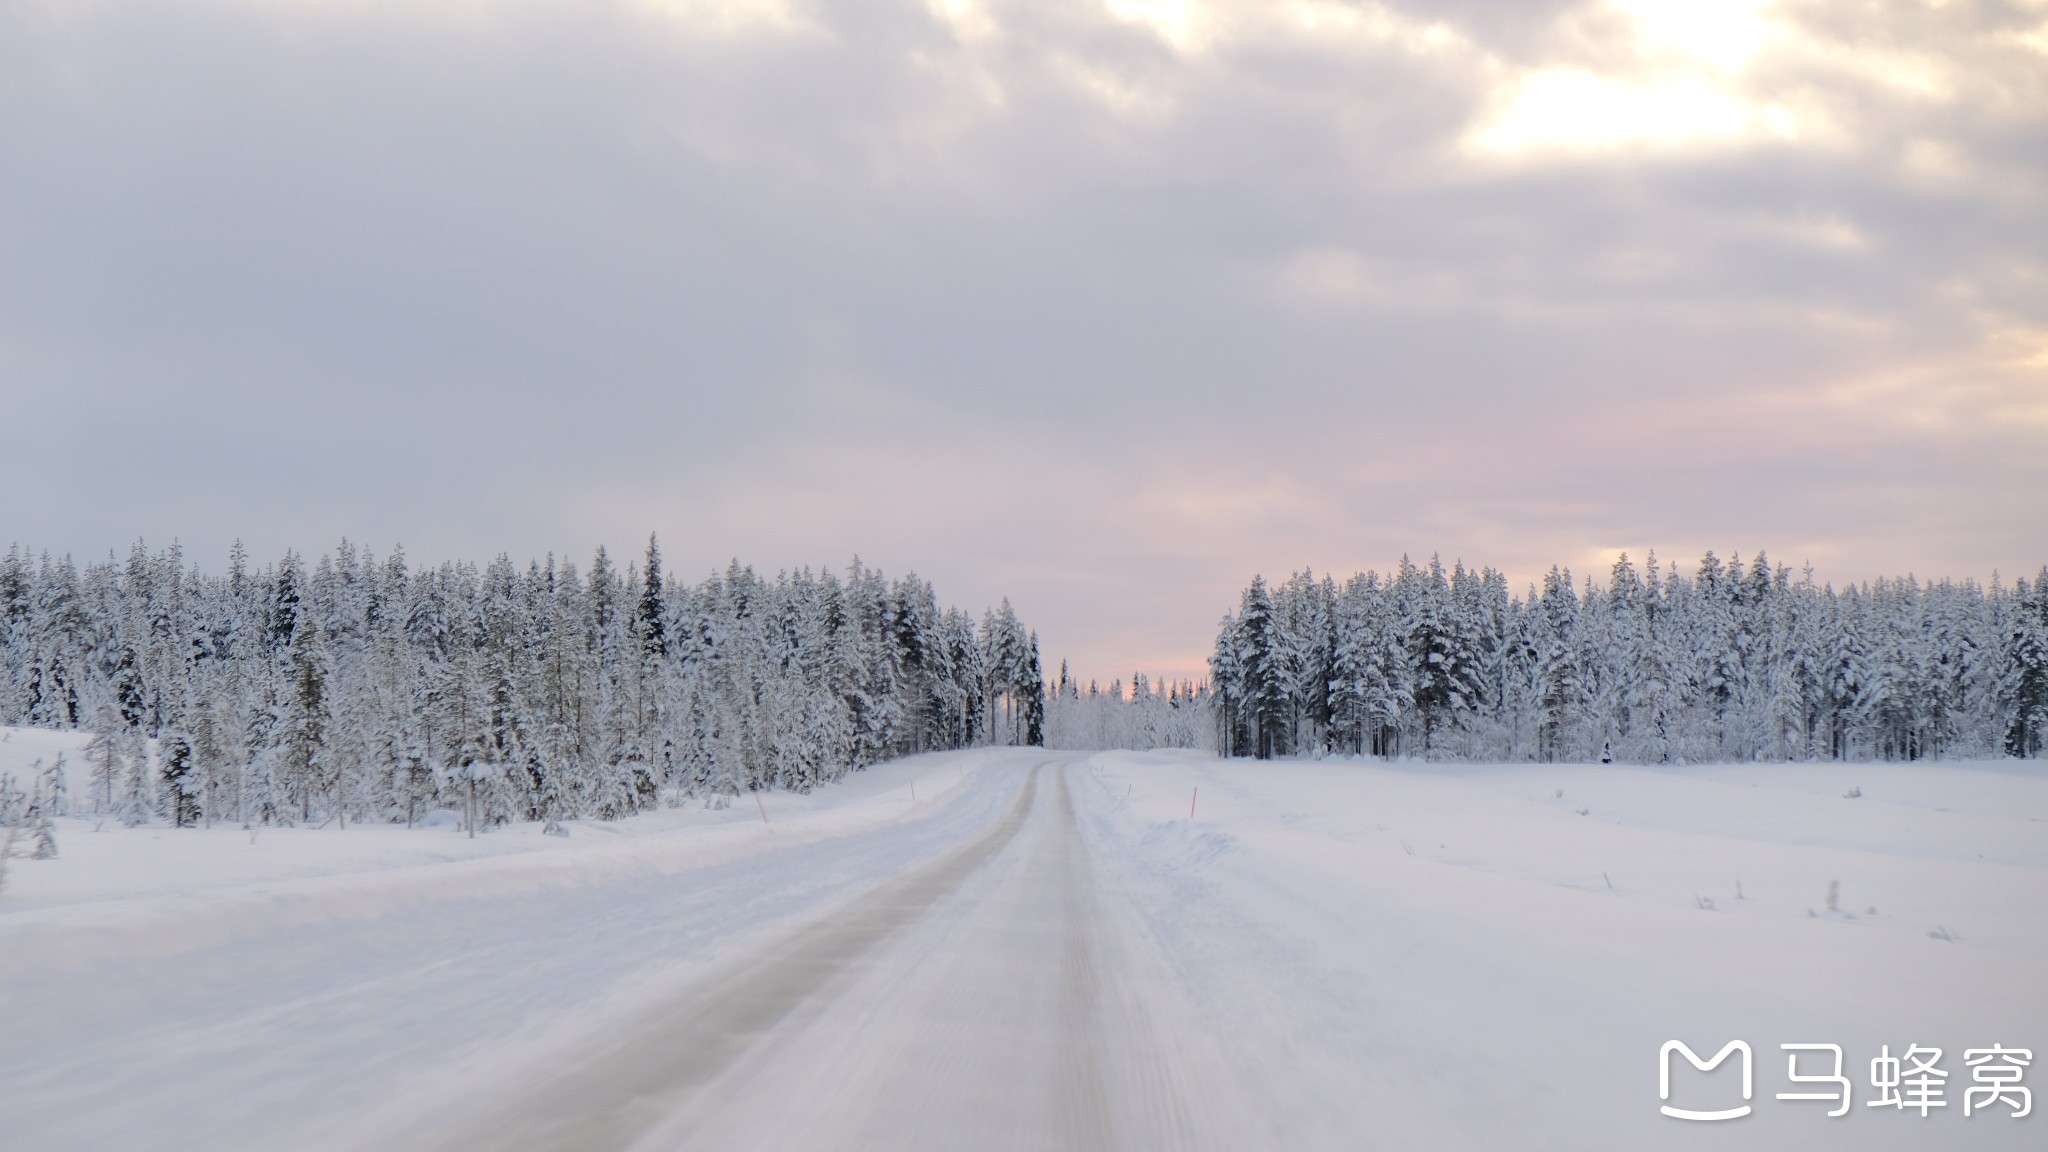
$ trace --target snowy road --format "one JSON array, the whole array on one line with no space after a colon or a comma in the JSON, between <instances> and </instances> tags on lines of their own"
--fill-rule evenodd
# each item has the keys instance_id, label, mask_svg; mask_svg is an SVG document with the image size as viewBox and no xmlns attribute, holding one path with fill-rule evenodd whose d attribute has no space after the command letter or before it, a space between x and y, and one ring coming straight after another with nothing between
<instances>
[{"instance_id":1,"label":"snowy road","mask_svg":"<svg viewBox=\"0 0 2048 1152\"><path fill-rule=\"evenodd\" d=\"M1204 1126L1148 1024L1154 1004L1134 995L1125 946L1091 872L1067 777L1079 767L1056 758L1020 774L1017 798L986 832L731 965L730 972L645 1015L632 1029L481 1125L460 1125L435 1146L558 1152L604 1149L1077 1149L1200 1147Z\"/></svg>"},{"instance_id":2,"label":"snowy road","mask_svg":"<svg viewBox=\"0 0 2048 1152\"><path fill-rule=\"evenodd\" d=\"M1964 1049L1998 1043L2047 1048L2048 777L2036 765L1478 766L1223 762L1197 753L1081 754L986 748L881 764L805 798L779 793L723 811L668 809L614 825L578 824L567 841L517 826L471 840L447 829L120 830L73 820L59 861L25 862L0 904L0 1149L353 1152L758 1149L1644 1148L2038 1148L2041 1120L1951 1108L1930 1119L1867 1107L1863 1069L1881 1044L1942 1046L1961 1095ZM1737 1127L1689 1126L1658 1114L1657 1050L1669 1038L1756 1045L1756 1114ZM1840 1042L1858 1089L1851 1114L1775 1099L1786 1086L1781 1042Z\"/></svg>"},{"instance_id":3,"label":"snowy road","mask_svg":"<svg viewBox=\"0 0 2048 1152\"><path fill-rule=\"evenodd\" d=\"M1222 1060L1181 1026L1193 1011L1137 915L1098 877L1075 805L1086 757L991 749L885 765L820 796L818 812L680 830L618 845L454 862L334 875L33 908L0 918L0 1013L11 1035L0 1049L0 1099L13 1133L35 1148L505 1150L721 1148L1197 1148L1222 1145ZM69 868L88 852L135 846L136 833L73 834ZM260 852L265 842L223 829L212 834L236 851ZM303 832L291 847L361 844Z\"/></svg>"}]
</instances>

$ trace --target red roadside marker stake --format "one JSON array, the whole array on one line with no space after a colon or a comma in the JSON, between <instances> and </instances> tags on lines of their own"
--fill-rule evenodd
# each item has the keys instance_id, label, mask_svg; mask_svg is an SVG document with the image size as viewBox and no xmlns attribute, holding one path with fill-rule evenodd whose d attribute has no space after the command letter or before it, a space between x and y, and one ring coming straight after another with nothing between
<instances>
[{"instance_id":1,"label":"red roadside marker stake","mask_svg":"<svg viewBox=\"0 0 2048 1152\"><path fill-rule=\"evenodd\" d=\"M759 795L756 795L757 807L760 813L763 823L767 825L768 821L765 812L765 808Z\"/></svg>"},{"instance_id":2,"label":"red roadside marker stake","mask_svg":"<svg viewBox=\"0 0 2048 1152\"><path fill-rule=\"evenodd\" d=\"M1190 821L1194 818L1199 789L1195 787L1191 795L1190 812Z\"/></svg>"}]
</instances>

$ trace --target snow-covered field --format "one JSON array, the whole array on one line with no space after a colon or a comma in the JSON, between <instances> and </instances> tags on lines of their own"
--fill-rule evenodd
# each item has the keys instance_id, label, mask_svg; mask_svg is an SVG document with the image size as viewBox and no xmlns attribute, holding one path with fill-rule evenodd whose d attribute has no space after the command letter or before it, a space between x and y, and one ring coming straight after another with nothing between
<instances>
[{"instance_id":1,"label":"snow-covered field","mask_svg":"<svg viewBox=\"0 0 2048 1152\"><path fill-rule=\"evenodd\" d=\"M1092 824L1147 919L1238 1058L1236 1069L1285 1147L1659 1147L2040 1148L2048 1120L1962 1113L1963 1050L2000 1044L2048 1053L2048 764L1726 765L1680 768L1283 762L1260 764L1151 753L1097 755ZM1754 1114L1731 1124L1681 1121L1659 1115L1657 1050L1675 1038L1708 1058L1729 1040L1745 1040L1755 1052ZM1869 1059L1916 1044L1943 1047L1950 1105L1929 1117L1870 1107ZM1830 1104L1785 1101L1786 1043L1839 1043L1856 1097L1850 1115L1829 1120ZM1697 1074L1679 1059L1673 1105Z\"/></svg>"},{"instance_id":2,"label":"snow-covered field","mask_svg":"<svg viewBox=\"0 0 2048 1152\"><path fill-rule=\"evenodd\" d=\"M987 749L895 761L803 797L775 793L724 811L678 810L546 836L529 826L467 837L455 828L135 829L61 819L57 860L13 860L0 917L0 1147L45 1149L496 1148L1646 1148L2036 1148L2048 1121L1998 1108L1963 1117L1964 1048L2048 1046L2048 774L2040 764L1756 765L1667 768L1221 761L1193 753L1067 753ZM1738 1038L1755 1050L1754 1115L1718 1125L1659 1116L1657 1048L1674 1038L1705 1055ZM1880 1046L1941 1046L1949 1105L1929 1116L1870 1107L1869 1062ZM1784 1042L1841 1044L1856 1104L1839 1120L1825 1103L1786 1101ZM1679 1063L1671 1104L1715 1108L1740 1085ZM17 774L73 737L15 730L0 741L0 770Z\"/></svg>"}]
</instances>

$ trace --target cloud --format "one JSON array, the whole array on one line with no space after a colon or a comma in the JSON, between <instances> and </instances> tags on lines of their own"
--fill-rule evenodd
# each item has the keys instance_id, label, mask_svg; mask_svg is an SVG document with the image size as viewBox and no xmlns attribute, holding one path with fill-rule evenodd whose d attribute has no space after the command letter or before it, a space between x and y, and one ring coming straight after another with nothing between
<instances>
[{"instance_id":1,"label":"cloud","mask_svg":"<svg viewBox=\"0 0 2048 1152\"><path fill-rule=\"evenodd\" d=\"M202 558L241 534L261 554L350 535L429 557L628 547L657 528L677 570L867 561L922 572L970 604L1007 596L1085 676L1198 670L1213 622L1251 572L1390 566L1404 551L1506 566L1518 579L1608 546L1690 560L1707 547L1813 559L1825 577L2032 570L2048 533L2044 78L2038 5L1153 2L956 0L473 0L433 4L170 0L158 5L25 4L0 14L0 395L9 426L0 515L24 542L87 553L177 534Z\"/></svg>"},{"instance_id":2,"label":"cloud","mask_svg":"<svg viewBox=\"0 0 2048 1152\"><path fill-rule=\"evenodd\" d=\"M1519 154L1546 150L1599 151L1642 145L1655 147L1738 142L1757 137L1792 141L1802 135L1800 118L1781 106L1752 104L1725 88L1698 77L1661 78L1648 82L1633 82L1576 70L1550 69L1523 75L1503 108L1468 139L1478 151Z\"/></svg>"}]
</instances>

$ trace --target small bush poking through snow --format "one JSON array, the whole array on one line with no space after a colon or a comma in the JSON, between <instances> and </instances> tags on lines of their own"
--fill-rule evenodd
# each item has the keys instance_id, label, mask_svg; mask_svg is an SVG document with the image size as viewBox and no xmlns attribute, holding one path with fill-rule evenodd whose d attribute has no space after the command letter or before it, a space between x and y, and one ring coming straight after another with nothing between
<instances>
[{"instance_id":1,"label":"small bush poking through snow","mask_svg":"<svg viewBox=\"0 0 2048 1152\"><path fill-rule=\"evenodd\" d=\"M37 781L33 793L16 787L12 775L0 775L0 890L5 887L9 859L19 857L40 860L54 859L58 854L53 823L49 814L49 802L42 789L41 780Z\"/></svg>"}]
</instances>

